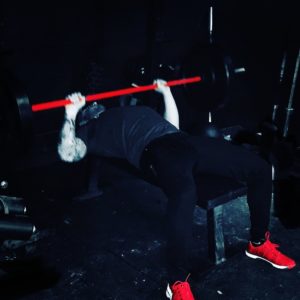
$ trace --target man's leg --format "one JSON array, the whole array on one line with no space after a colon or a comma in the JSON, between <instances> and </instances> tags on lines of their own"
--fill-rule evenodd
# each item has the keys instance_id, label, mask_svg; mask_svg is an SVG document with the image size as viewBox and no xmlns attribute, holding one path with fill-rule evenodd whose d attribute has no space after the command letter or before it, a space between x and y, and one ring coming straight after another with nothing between
<instances>
[{"instance_id":1,"label":"man's leg","mask_svg":"<svg viewBox=\"0 0 300 300\"><path fill-rule=\"evenodd\" d=\"M242 147L234 145L222 139L209 138L205 137L191 137L189 142L197 149L198 157L197 172L220 175L225 177L232 178L240 182L246 183L248 188L248 193L247 197L250 213L251 225L251 239L256 240L264 237L265 233L268 229L270 214L270 210L272 190L272 170L271 166L257 155Z\"/></svg>"},{"instance_id":2,"label":"man's leg","mask_svg":"<svg viewBox=\"0 0 300 300\"><path fill-rule=\"evenodd\" d=\"M178 134L171 134L158 139L151 143L144 153L142 159L142 169L151 167L160 186L168 198L167 217L167 255L169 279L169 283L177 281L184 281L189 273L187 264L189 253L189 244L191 240L191 236L193 220L193 213L197 200L197 194L193 174L197 153L185 140L185 136Z\"/></svg>"},{"instance_id":3,"label":"man's leg","mask_svg":"<svg viewBox=\"0 0 300 300\"><path fill-rule=\"evenodd\" d=\"M272 166L256 154L240 146L233 145L222 139L216 139L204 137L191 137L190 141L197 151L199 157L197 165L197 171L206 173L215 174L235 179L246 183L248 188L248 193L247 197L250 214L251 226L251 233L249 246L247 251L255 253L256 258L261 258L267 260L275 266L282 268L291 268L295 266L295 262L279 252L274 245L269 240L268 228L270 217L270 211L272 191Z\"/></svg>"}]
</instances>

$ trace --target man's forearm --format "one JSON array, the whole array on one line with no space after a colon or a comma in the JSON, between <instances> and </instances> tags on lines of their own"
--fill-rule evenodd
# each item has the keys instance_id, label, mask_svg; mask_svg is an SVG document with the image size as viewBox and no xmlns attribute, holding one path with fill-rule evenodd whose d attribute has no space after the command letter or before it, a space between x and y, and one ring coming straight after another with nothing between
<instances>
[{"instance_id":1,"label":"man's forearm","mask_svg":"<svg viewBox=\"0 0 300 300\"><path fill-rule=\"evenodd\" d=\"M172 94L170 90L163 92L163 96L165 107L164 118L172 124L179 129L179 115L176 103Z\"/></svg>"},{"instance_id":2,"label":"man's forearm","mask_svg":"<svg viewBox=\"0 0 300 300\"><path fill-rule=\"evenodd\" d=\"M81 159L85 156L86 152L87 151L86 146L82 140L76 137L75 128L75 123L76 115L71 116L67 114L66 113L64 123L62 129L60 133L60 140L58 146L58 153L62 160L66 161L67 162L72 162L77 161Z\"/></svg>"}]
</instances>

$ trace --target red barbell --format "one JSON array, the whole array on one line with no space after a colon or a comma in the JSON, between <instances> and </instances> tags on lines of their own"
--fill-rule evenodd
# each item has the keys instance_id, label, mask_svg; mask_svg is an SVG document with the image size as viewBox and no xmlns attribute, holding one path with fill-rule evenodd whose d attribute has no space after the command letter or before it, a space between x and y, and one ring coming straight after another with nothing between
<instances>
[{"instance_id":1,"label":"red barbell","mask_svg":"<svg viewBox=\"0 0 300 300\"><path fill-rule=\"evenodd\" d=\"M132 87L111 91L99 93L91 95L86 95L86 102L100 100L114 97L123 95L136 93L154 90L158 87L156 84L151 84L151 85ZM65 106L72 103L67 99L59 99L61 100L56 100L32 105L31 107L33 112L41 111L46 110L52 109ZM195 76L197 77L193 77L175 80L170 81L166 82L166 86L174 86L193 83L199 82L202 80L200 76Z\"/></svg>"}]
</instances>

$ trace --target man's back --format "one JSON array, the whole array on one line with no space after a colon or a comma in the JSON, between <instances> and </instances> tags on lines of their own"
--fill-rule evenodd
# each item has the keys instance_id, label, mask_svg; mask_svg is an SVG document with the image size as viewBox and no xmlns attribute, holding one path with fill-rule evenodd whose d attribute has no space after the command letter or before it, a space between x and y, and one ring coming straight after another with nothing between
<instances>
[{"instance_id":1,"label":"man's back","mask_svg":"<svg viewBox=\"0 0 300 300\"><path fill-rule=\"evenodd\" d=\"M167 134L176 132L179 130L167 121L156 112L150 108L145 106L128 106L124 107L118 107L107 110L100 114L98 118L92 119L85 125L81 126L78 130L78 136L85 142L89 141L89 147L88 152L93 154L110 157L124 158L137 167L139 166L139 160L142 152L146 145L156 138Z\"/></svg>"}]
</instances>

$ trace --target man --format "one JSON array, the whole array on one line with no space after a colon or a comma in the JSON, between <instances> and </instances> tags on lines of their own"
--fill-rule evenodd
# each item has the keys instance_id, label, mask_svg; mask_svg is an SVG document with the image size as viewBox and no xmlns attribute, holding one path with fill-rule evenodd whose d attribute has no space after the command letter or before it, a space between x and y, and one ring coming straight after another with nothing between
<instances>
[{"instance_id":1,"label":"man","mask_svg":"<svg viewBox=\"0 0 300 300\"><path fill-rule=\"evenodd\" d=\"M246 183L248 188L248 203L250 211L251 227L251 236L246 252L249 257L262 259L281 269L292 269L296 262L278 251L278 247L270 241L268 229L272 188L272 173L271 166L255 154L239 146L235 146L225 140L206 137L193 137L179 130L179 120L177 108L170 89L163 80L156 80L157 87L156 91L162 94L165 105L165 111L164 118L151 109L143 106L132 106L112 108L106 111L101 105L90 106L78 116L79 127L76 131L75 123L78 112L85 104L85 97L78 93L72 94L68 98L73 103L65 107L65 118L58 147L58 152L62 160L72 162L82 159L87 153L107 157L114 157L126 159L132 164L147 173L155 176L157 182L168 198L167 221L167 251L169 282L166 294L169 299L178 300L192 300L194 297L187 281L187 261L189 254L189 242L191 237L194 208L198 200L194 179L194 175L199 172L219 175L232 178Z\"/></svg>"}]
</instances>

